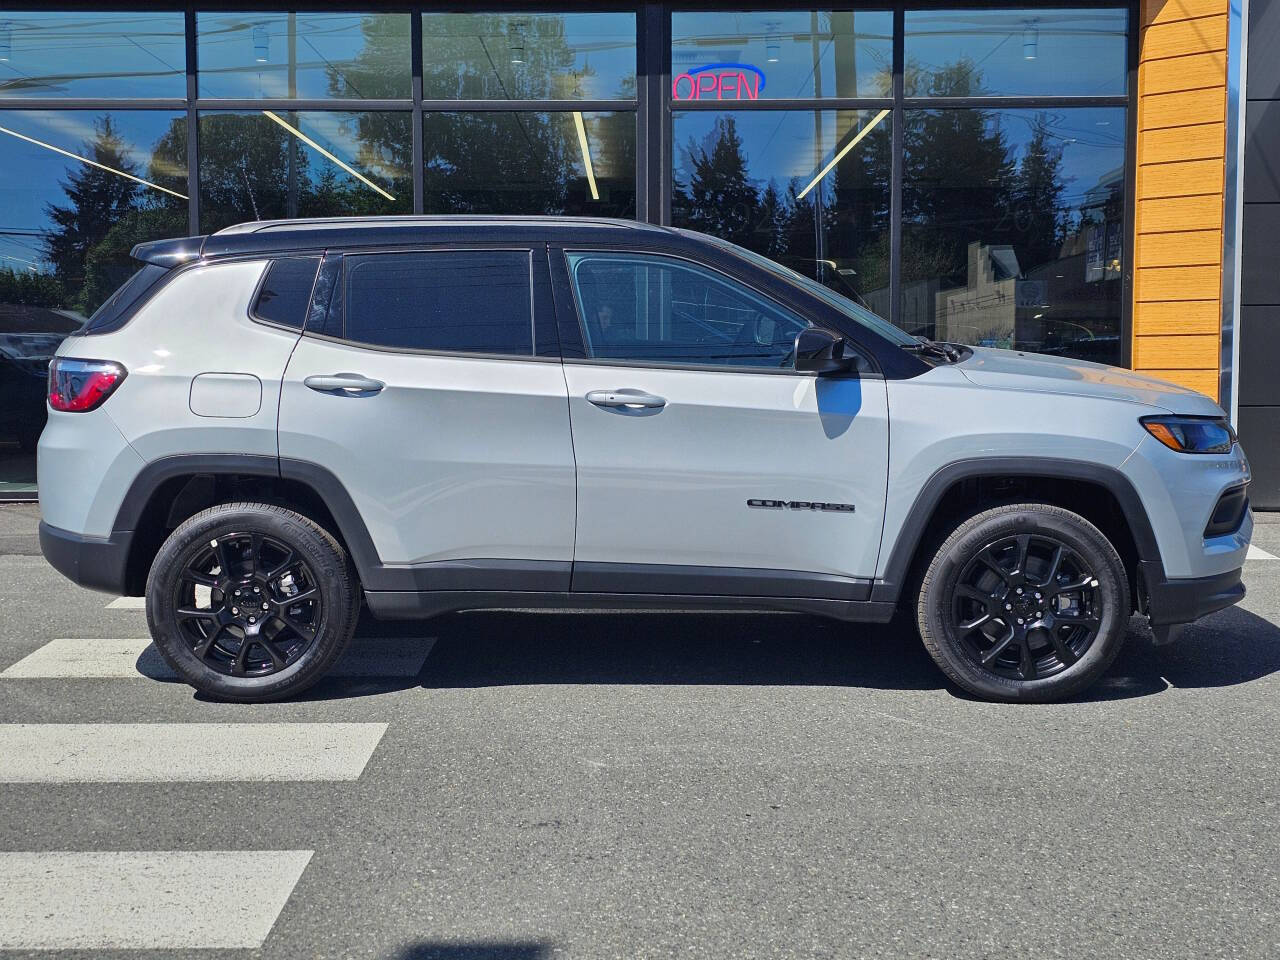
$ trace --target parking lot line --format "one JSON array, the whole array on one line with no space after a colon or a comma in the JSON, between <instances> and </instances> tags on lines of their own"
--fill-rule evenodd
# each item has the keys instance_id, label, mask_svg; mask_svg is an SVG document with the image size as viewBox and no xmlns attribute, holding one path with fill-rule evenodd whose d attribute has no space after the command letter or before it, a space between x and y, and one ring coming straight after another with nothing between
<instances>
[{"instance_id":1,"label":"parking lot line","mask_svg":"<svg viewBox=\"0 0 1280 960\"><path fill-rule=\"evenodd\" d=\"M1249 544L1246 560L1275 560L1280 559L1274 555L1252 544Z\"/></svg>"},{"instance_id":2,"label":"parking lot line","mask_svg":"<svg viewBox=\"0 0 1280 960\"><path fill-rule=\"evenodd\" d=\"M386 723L161 723L139 724L0 724L0 783L267 781L340 781L357 780L386 730Z\"/></svg>"},{"instance_id":3,"label":"parking lot line","mask_svg":"<svg viewBox=\"0 0 1280 960\"><path fill-rule=\"evenodd\" d=\"M145 597L118 597L106 605L106 609L145 610Z\"/></svg>"},{"instance_id":4,"label":"parking lot line","mask_svg":"<svg viewBox=\"0 0 1280 960\"><path fill-rule=\"evenodd\" d=\"M313 854L308 850L276 851L44 852L0 852L0 950L260 948Z\"/></svg>"},{"instance_id":5,"label":"parking lot line","mask_svg":"<svg viewBox=\"0 0 1280 960\"><path fill-rule=\"evenodd\" d=\"M161 657L148 638L59 638L51 641L1 672L1 679L46 678L97 679L147 678L161 680L176 680L176 674ZM356 638L343 656L329 672L330 676L350 678L410 677L419 674L437 638Z\"/></svg>"}]
</instances>

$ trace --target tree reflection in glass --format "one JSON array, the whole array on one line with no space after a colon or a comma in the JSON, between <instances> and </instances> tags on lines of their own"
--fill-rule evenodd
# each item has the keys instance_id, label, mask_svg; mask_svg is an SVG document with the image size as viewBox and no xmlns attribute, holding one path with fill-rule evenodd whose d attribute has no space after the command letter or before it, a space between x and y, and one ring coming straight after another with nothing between
<instances>
[{"instance_id":1,"label":"tree reflection in glass","mask_svg":"<svg viewBox=\"0 0 1280 960\"><path fill-rule=\"evenodd\" d=\"M673 224L716 235L770 257L824 283L881 314L888 315L889 204L891 117L887 111L787 111L721 113L704 111L675 113L674 122L677 158L672 207Z\"/></svg>"},{"instance_id":2,"label":"tree reflection in glass","mask_svg":"<svg viewBox=\"0 0 1280 960\"><path fill-rule=\"evenodd\" d=\"M992 110L948 109L907 111L905 133L902 274L902 322L908 332L957 342L1033 350L1116 364L1120 361L1121 276L1125 110L1121 108L1057 108L1050 110Z\"/></svg>"}]
</instances>

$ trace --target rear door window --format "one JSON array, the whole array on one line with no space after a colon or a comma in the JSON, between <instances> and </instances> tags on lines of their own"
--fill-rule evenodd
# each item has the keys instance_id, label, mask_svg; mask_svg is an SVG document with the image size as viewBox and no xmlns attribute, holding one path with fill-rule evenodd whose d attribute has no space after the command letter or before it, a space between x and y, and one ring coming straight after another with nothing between
<instances>
[{"instance_id":1,"label":"rear door window","mask_svg":"<svg viewBox=\"0 0 1280 960\"><path fill-rule=\"evenodd\" d=\"M260 287L252 309L253 316L261 320L301 330L310 304L317 270L320 262L320 257L288 257L274 260L269 267Z\"/></svg>"},{"instance_id":2,"label":"rear door window","mask_svg":"<svg viewBox=\"0 0 1280 960\"><path fill-rule=\"evenodd\" d=\"M343 336L352 342L391 349L520 356L533 354L533 327L531 257L529 251L418 251L345 256L342 308L345 320Z\"/></svg>"}]
</instances>

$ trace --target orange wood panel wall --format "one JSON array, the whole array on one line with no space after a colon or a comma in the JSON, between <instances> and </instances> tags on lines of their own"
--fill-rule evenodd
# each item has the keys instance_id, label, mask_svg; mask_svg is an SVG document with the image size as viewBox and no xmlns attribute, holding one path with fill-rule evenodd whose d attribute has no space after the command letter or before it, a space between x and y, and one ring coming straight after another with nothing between
<instances>
[{"instance_id":1,"label":"orange wood panel wall","mask_svg":"<svg viewBox=\"0 0 1280 960\"><path fill-rule=\"evenodd\" d=\"M1132 368L1188 386L1217 399L1220 355L1222 270L1222 246L1227 62L1227 0L1142 0L1139 44L1134 298Z\"/></svg>"}]
</instances>

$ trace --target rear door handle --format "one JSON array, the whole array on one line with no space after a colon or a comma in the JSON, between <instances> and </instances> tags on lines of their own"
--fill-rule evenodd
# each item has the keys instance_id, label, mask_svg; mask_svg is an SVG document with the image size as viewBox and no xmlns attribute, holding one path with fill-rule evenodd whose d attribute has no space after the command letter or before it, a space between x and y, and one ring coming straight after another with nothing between
<instances>
[{"instance_id":1,"label":"rear door handle","mask_svg":"<svg viewBox=\"0 0 1280 960\"><path fill-rule=\"evenodd\" d=\"M306 377L303 382L307 387L320 392L342 392L352 394L376 394L385 387L385 382L351 373L339 373L332 375L315 375Z\"/></svg>"},{"instance_id":2,"label":"rear door handle","mask_svg":"<svg viewBox=\"0 0 1280 960\"><path fill-rule=\"evenodd\" d=\"M636 390L624 389L615 390L599 390L588 392L585 398L591 403L601 407L618 408L623 407L646 408L661 408L665 406L667 401L662 397Z\"/></svg>"}]
</instances>

